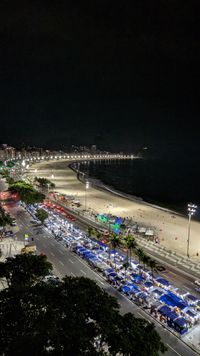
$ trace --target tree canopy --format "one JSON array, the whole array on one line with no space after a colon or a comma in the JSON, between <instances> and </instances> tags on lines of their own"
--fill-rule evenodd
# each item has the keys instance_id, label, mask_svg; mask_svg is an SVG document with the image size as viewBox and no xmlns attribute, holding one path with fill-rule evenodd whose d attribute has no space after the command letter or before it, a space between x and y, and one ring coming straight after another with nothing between
<instances>
[{"instance_id":1,"label":"tree canopy","mask_svg":"<svg viewBox=\"0 0 200 356\"><path fill-rule=\"evenodd\" d=\"M21 201L22 201L27 204L30 204L39 203L43 201L45 197L42 193L37 191L32 185L27 183L23 181L17 181L9 186L9 191L16 193L17 192L19 193Z\"/></svg>"},{"instance_id":2,"label":"tree canopy","mask_svg":"<svg viewBox=\"0 0 200 356\"><path fill-rule=\"evenodd\" d=\"M0 263L0 277L5 277L8 282L8 287L0 292L0 322L3 327L0 328L1 348L0 354L7 356L17 356L28 355L32 356L47 355L75 355L79 356L86 355L117 355L152 356L158 356L160 352L164 352L165 348L153 324L141 319L137 319L131 314L120 315L118 301L114 297L110 296L92 280L82 277L71 277L67 276L58 284L45 283L42 278L48 272L51 267L45 257L32 255L22 255L10 258L4 263Z\"/></svg>"},{"instance_id":3,"label":"tree canopy","mask_svg":"<svg viewBox=\"0 0 200 356\"><path fill-rule=\"evenodd\" d=\"M49 214L48 213L46 210L38 208L37 210L36 208L36 215L35 213L36 217L41 221L42 225L46 219L47 219Z\"/></svg>"},{"instance_id":4,"label":"tree canopy","mask_svg":"<svg viewBox=\"0 0 200 356\"><path fill-rule=\"evenodd\" d=\"M41 188L49 189L53 189L55 188L55 184L46 178L40 177L35 177L34 180Z\"/></svg>"},{"instance_id":5,"label":"tree canopy","mask_svg":"<svg viewBox=\"0 0 200 356\"><path fill-rule=\"evenodd\" d=\"M6 213L4 209L0 206L0 226L2 227L6 227L4 226L9 225L11 224L13 220L11 216L7 213Z\"/></svg>"}]
</instances>

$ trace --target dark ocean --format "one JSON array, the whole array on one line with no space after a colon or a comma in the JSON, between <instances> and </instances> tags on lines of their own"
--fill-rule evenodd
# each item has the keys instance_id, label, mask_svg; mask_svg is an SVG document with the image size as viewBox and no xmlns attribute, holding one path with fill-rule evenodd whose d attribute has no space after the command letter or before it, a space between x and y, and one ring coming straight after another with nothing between
<instances>
[{"instance_id":1,"label":"dark ocean","mask_svg":"<svg viewBox=\"0 0 200 356\"><path fill-rule=\"evenodd\" d=\"M79 163L79 170L86 173L89 177L99 179L105 184L119 191L124 192L143 199L144 201L168 208L187 215L187 203L191 202L197 204L199 208L196 213L196 218L200 219L200 172L198 164L198 156L197 152L184 152L178 153L173 152L166 154L155 155L146 151L142 153L142 158L133 160L115 161L108 162L102 161Z\"/></svg>"}]
</instances>

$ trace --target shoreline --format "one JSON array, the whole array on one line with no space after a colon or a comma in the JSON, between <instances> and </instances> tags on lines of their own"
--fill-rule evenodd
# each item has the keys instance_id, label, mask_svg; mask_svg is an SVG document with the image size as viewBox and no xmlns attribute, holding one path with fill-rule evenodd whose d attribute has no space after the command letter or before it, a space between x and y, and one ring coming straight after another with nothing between
<instances>
[{"instance_id":1,"label":"shoreline","mask_svg":"<svg viewBox=\"0 0 200 356\"><path fill-rule=\"evenodd\" d=\"M156 209L162 210L163 211L168 212L174 215L185 217L185 215L181 213L153 203L145 201L142 197L138 197L134 195L127 193L126 193L106 184L102 181L99 179L94 178L90 176L89 175L87 180L88 180L94 189L97 189L101 191L107 191L112 194L116 196L119 196L130 201L147 205ZM76 173L77 178L80 182L84 184L84 181L79 178L81 177L78 177L78 173L83 173L84 175L84 172L79 172L73 165L77 163L78 162L72 162L68 164L68 166L72 171Z\"/></svg>"},{"instance_id":2,"label":"shoreline","mask_svg":"<svg viewBox=\"0 0 200 356\"><path fill-rule=\"evenodd\" d=\"M109 213L116 216L127 217L131 217L133 221L142 226L147 226L155 231L155 236L158 236L160 240L160 244L170 250L172 250L186 256L188 225L188 219L184 216L176 214L170 210L166 210L143 201L134 199L130 200L122 194L109 191L105 189L91 186L86 193L85 184L77 179L77 173L68 166L74 162L72 161L63 160L59 161L43 162L32 165L29 170L28 175L33 177L38 176L47 178L53 181L56 186L55 191L68 195L74 196L80 201L83 208L87 201L87 209L101 213ZM200 222L192 219L191 227L190 246L190 253L191 257L198 261L200 260ZM55 175L53 179L51 178L52 174ZM35 173L36 167L38 171Z\"/></svg>"}]
</instances>

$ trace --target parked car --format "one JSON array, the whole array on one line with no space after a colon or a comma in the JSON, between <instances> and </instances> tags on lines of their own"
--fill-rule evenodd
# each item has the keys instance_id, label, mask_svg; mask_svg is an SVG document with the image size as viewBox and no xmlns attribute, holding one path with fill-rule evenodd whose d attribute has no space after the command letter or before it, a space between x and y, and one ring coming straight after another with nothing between
<instances>
[{"instance_id":1,"label":"parked car","mask_svg":"<svg viewBox=\"0 0 200 356\"><path fill-rule=\"evenodd\" d=\"M5 231L4 234L6 236L13 236L13 231L9 230L7 231Z\"/></svg>"},{"instance_id":2,"label":"parked car","mask_svg":"<svg viewBox=\"0 0 200 356\"><path fill-rule=\"evenodd\" d=\"M196 279L194 283L198 286L200 287L200 279L197 279L197 281Z\"/></svg>"},{"instance_id":3,"label":"parked car","mask_svg":"<svg viewBox=\"0 0 200 356\"><path fill-rule=\"evenodd\" d=\"M165 267L161 265L157 265L156 268L159 272L166 272L166 268Z\"/></svg>"}]
</instances>

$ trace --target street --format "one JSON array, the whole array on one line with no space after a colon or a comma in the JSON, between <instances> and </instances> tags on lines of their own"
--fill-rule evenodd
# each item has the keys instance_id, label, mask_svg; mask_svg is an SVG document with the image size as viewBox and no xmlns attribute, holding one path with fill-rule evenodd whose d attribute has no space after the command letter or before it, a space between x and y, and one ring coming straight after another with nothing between
<instances>
[{"instance_id":1,"label":"street","mask_svg":"<svg viewBox=\"0 0 200 356\"><path fill-rule=\"evenodd\" d=\"M47 256L49 260L53 265L55 274L56 274L61 278L66 275L73 276L71 277L80 276L87 277L95 280L98 285L106 290L111 295L117 298L120 305L121 311L123 313L131 312L137 317L141 317L151 322L155 320L139 307L134 304L121 294L109 284L108 284L100 274L98 274L87 265L85 261L80 258L75 254L71 252L60 243L56 241L52 235L42 226L37 226L33 221L31 217L20 205L8 208L14 217L15 217L19 227L19 231L16 235L18 239L23 240L25 232L29 234L30 239L33 237L37 247L38 252L44 252ZM156 328L163 340L165 342L169 349L166 355L171 356L179 355L184 356L192 355L197 355L197 353L191 349L171 332L157 322L155 322Z\"/></svg>"}]
</instances>

